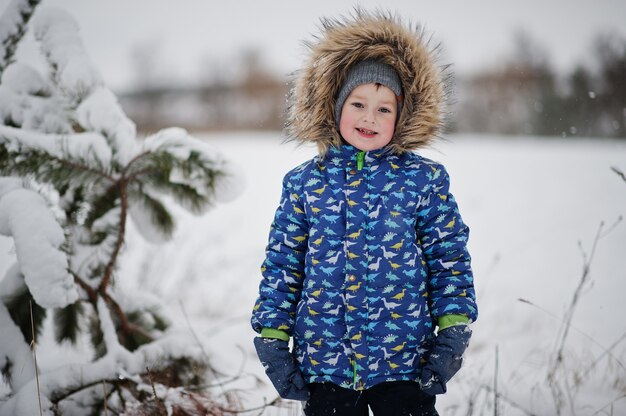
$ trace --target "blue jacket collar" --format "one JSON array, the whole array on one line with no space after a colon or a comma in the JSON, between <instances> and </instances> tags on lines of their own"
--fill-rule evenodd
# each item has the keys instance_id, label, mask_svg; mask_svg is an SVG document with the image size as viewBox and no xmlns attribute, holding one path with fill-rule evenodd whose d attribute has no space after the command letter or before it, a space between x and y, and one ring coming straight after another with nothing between
<instances>
[{"instance_id":1,"label":"blue jacket collar","mask_svg":"<svg viewBox=\"0 0 626 416\"><path fill-rule=\"evenodd\" d=\"M349 144L344 144L339 147L332 146L324 159L328 163L339 166L347 167L352 166L357 166L360 157L364 166L371 166L380 164L381 161L392 154L389 148L387 147L380 149L365 152L360 150Z\"/></svg>"}]
</instances>

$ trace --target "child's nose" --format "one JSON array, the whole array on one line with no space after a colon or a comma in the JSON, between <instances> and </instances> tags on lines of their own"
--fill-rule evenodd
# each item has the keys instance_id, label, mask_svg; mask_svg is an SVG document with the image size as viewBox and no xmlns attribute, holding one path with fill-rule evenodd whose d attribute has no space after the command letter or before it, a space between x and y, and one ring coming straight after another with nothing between
<instances>
[{"instance_id":1,"label":"child's nose","mask_svg":"<svg viewBox=\"0 0 626 416\"><path fill-rule=\"evenodd\" d=\"M367 109L364 115L364 121L373 123L375 119L375 112L372 110Z\"/></svg>"}]
</instances>

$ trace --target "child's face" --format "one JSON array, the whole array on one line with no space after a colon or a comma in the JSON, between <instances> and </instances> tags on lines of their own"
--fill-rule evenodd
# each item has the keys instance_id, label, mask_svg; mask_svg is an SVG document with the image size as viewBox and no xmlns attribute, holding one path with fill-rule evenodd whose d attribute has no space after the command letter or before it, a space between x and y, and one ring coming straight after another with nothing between
<instances>
[{"instance_id":1,"label":"child's face","mask_svg":"<svg viewBox=\"0 0 626 416\"><path fill-rule=\"evenodd\" d=\"M393 137L397 112L396 95L387 87L371 83L360 85L353 90L344 103L341 114L339 129L342 136L349 144L363 151L377 150L387 145Z\"/></svg>"}]
</instances>

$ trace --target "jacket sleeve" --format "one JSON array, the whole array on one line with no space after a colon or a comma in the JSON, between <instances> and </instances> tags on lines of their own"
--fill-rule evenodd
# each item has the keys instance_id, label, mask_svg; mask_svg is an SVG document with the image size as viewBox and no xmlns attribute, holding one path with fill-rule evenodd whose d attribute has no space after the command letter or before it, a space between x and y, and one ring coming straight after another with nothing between
<instances>
[{"instance_id":1,"label":"jacket sleeve","mask_svg":"<svg viewBox=\"0 0 626 416\"><path fill-rule=\"evenodd\" d=\"M268 244L266 248L266 257L261 267L262 277L259 289L259 296L254 306L251 322L253 330L260 333L263 328L270 328L280 330L292 335L295 319L296 306L299 300L304 278L305 260L306 249L308 244L308 224L305 212L302 189L298 180L300 176L295 169L284 177L280 203L271 226Z\"/></svg>"},{"instance_id":2,"label":"jacket sleeve","mask_svg":"<svg viewBox=\"0 0 626 416\"><path fill-rule=\"evenodd\" d=\"M428 289L432 319L437 319L445 315L453 314L466 316L472 321L477 320L477 310L471 265L471 260L467 247L469 228L463 223L455 200L449 191L449 177L443 165L431 165L430 182L430 192L425 193L419 203L418 214L417 233L421 243L428 269Z\"/></svg>"}]
</instances>

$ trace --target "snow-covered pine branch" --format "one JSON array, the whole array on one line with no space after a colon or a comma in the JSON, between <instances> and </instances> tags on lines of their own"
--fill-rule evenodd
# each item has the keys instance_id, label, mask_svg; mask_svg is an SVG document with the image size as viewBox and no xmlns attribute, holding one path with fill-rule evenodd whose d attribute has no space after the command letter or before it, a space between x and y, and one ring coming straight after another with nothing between
<instances>
[{"instance_id":1,"label":"snow-covered pine branch","mask_svg":"<svg viewBox=\"0 0 626 416\"><path fill-rule=\"evenodd\" d=\"M174 229L175 223L164 204L156 195L162 194L169 195L177 203L187 210L195 214L205 213L217 200L225 201L231 198L228 194L229 188L225 183L230 183L234 175L226 161L222 159L212 147L188 135L185 130L171 127L146 138L143 144L143 151L128 165L127 176L133 179L129 184L129 195L134 204L131 206L130 213L141 234L149 241L163 241L169 238Z\"/></svg>"},{"instance_id":2,"label":"snow-covered pine branch","mask_svg":"<svg viewBox=\"0 0 626 416\"><path fill-rule=\"evenodd\" d=\"M119 279L118 260L125 244L127 219L130 215L143 236L152 242L168 239L176 226L168 206L175 202L195 214L203 213L217 201L228 201L239 190L232 170L214 149L180 129L166 129L145 139L137 138L135 125L124 113L113 93L107 88L85 52L75 21L66 12L55 9L39 10L34 21L35 36L49 67L50 79L46 79L25 63L10 64L0 77L0 118L5 122L0 127L0 174L14 177L0 179L0 232L15 239L18 263L0 284L3 306L0 310L0 329L18 340L27 350L29 323L22 318L29 315L24 308L32 291L35 330L41 327L48 308L54 307L55 337L58 343L89 338L94 356L92 362L75 363L41 375L43 412L64 408L62 402L71 397L90 409L74 413L94 412L102 403L101 384L117 390L118 409L152 400L152 391L144 382L146 365L162 362L163 371L186 383L185 376L197 381L204 376L192 370L207 364L182 346L190 344L189 340L163 343L172 329L158 302L145 302L146 294L136 292L127 297L113 281ZM32 398L36 396L33 363L17 364L15 355L5 350L14 346L0 341L0 364L8 379L15 379L14 370L18 364L30 374L8 385L10 393L0 398L0 414L35 414ZM22 182L44 195L51 205L47 207L42 197L21 187ZM39 273L45 265L49 284L46 288ZM53 247L45 254L32 240ZM175 400L187 401L181 392ZM26 219L35 214L38 222ZM53 232L55 217L60 223ZM39 235L31 229L38 226ZM146 361L145 352L152 354Z\"/></svg>"},{"instance_id":3,"label":"snow-covered pine branch","mask_svg":"<svg viewBox=\"0 0 626 416\"><path fill-rule=\"evenodd\" d=\"M0 18L0 76L5 69L12 61L17 47L26 30L27 23L32 15L36 6L40 3L40 0L12 0L6 7Z\"/></svg>"},{"instance_id":4,"label":"snow-covered pine branch","mask_svg":"<svg viewBox=\"0 0 626 416\"><path fill-rule=\"evenodd\" d=\"M28 288L36 302L41 306L47 308L63 307L76 301L78 297L77 289L72 278L67 271L67 255L60 249L64 242L64 233L42 197L33 191L23 189L18 179L0 178L0 234L13 237L20 270L23 274Z\"/></svg>"},{"instance_id":5,"label":"snow-covered pine branch","mask_svg":"<svg viewBox=\"0 0 626 416\"><path fill-rule=\"evenodd\" d=\"M22 63L16 62L7 67L0 78L0 118L5 125L28 130L54 134L73 134L73 128L63 101L55 92L53 86L48 82L34 69Z\"/></svg>"},{"instance_id":6,"label":"snow-covered pine branch","mask_svg":"<svg viewBox=\"0 0 626 416\"><path fill-rule=\"evenodd\" d=\"M115 96L104 85L101 76L88 56L79 35L79 28L74 19L65 11L55 8L46 8L40 10L34 21L35 37L40 43L42 51L53 70L53 79L61 94L66 98L68 107L76 110L73 118L83 130L98 132L106 138L113 153L113 158L121 167L129 162L136 147L136 128L133 122L129 120L120 107Z\"/></svg>"}]
</instances>

